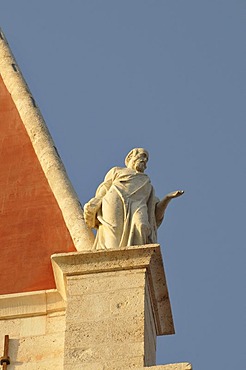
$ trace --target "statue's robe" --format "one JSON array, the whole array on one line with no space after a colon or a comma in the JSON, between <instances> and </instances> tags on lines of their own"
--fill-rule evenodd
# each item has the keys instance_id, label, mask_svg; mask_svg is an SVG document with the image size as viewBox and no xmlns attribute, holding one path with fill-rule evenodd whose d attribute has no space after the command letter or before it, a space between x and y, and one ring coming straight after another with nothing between
<instances>
[{"instance_id":1,"label":"statue's robe","mask_svg":"<svg viewBox=\"0 0 246 370\"><path fill-rule=\"evenodd\" d=\"M94 199L101 199L101 206L96 216L98 221L98 229L94 245L95 249L100 249L119 248L132 245L140 245L144 244L155 243L157 239L157 228L160 224L162 220L156 220L155 213L155 207L159 200L154 194L154 190L152 186L149 178L146 174L137 172L129 168L113 167L107 174L103 183L98 188Z\"/></svg>"}]
</instances>

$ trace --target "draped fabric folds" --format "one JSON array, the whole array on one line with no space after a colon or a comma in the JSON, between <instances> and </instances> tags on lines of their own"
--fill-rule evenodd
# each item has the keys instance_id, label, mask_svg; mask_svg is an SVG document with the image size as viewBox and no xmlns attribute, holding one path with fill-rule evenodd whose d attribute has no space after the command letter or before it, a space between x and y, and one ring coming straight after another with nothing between
<instances>
[{"instance_id":1,"label":"draped fabric folds","mask_svg":"<svg viewBox=\"0 0 246 370\"><path fill-rule=\"evenodd\" d=\"M137 245L155 243L157 239L157 228L162 220L156 220L155 215L155 207L159 200L155 196L154 191L149 178L146 174L138 172L129 168L113 167L107 174L103 183L98 187L94 201L101 201L101 206L96 215L98 222L98 229L94 247L96 249L104 249L119 248L132 245Z\"/></svg>"}]
</instances>

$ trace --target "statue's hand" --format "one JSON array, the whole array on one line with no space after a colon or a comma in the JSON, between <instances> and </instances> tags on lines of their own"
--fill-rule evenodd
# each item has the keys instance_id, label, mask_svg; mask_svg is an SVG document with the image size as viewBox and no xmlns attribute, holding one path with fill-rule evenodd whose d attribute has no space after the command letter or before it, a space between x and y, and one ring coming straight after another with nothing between
<instances>
[{"instance_id":1,"label":"statue's hand","mask_svg":"<svg viewBox=\"0 0 246 370\"><path fill-rule=\"evenodd\" d=\"M166 195L167 198L170 199L176 198L184 194L184 191L182 190L178 190L173 192L172 192Z\"/></svg>"},{"instance_id":2,"label":"statue's hand","mask_svg":"<svg viewBox=\"0 0 246 370\"><path fill-rule=\"evenodd\" d=\"M157 203L155 213L157 224L160 224L162 221L167 207L171 200L180 196L183 195L184 191L182 190L176 190L178 191L171 192L166 195L161 201Z\"/></svg>"},{"instance_id":3,"label":"statue's hand","mask_svg":"<svg viewBox=\"0 0 246 370\"><path fill-rule=\"evenodd\" d=\"M102 200L97 198L92 198L89 202L84 205L84 218L86 223L88 227L92 228L96 228L98 225L98 223L96 217L97 212L100 208L101 206Z\"/></svg>"}]
</instances>

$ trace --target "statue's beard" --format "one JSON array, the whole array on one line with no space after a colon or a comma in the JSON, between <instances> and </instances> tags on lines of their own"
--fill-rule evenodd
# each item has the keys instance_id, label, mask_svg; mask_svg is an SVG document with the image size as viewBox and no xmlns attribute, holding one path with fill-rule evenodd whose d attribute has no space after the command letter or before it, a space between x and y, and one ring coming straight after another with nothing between
<instances>
[{"instance_id":1,"label":"statue's beard","mask_svg":"<svg viewBox=\"0 0 246 370\"><path fill-rule=\"evenodd\" d=\"M136 162L135 166L135 170L139 172L144 172L144 171L146 168L146 166L144 162Z\"/></svg>"}]
</instances>

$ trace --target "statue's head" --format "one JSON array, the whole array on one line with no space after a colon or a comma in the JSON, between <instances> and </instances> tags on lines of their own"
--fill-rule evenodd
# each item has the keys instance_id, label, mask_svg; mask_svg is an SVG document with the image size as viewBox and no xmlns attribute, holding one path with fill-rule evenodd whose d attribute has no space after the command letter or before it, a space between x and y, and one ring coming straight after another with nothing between
<instances>
[{"instance_id":1,"label":"statue's head","mask_svg":"<svg viewBox=\"0 0 246 370\"><path fill-rule=\"evenodd\" d=\"M149 157L148 151L143 148L134 148L128 153L125 159L125 163L126 167L130 168L138 172L142 172L143 173L147 166L147 162Z\"/></svg>"}]
</instances>

